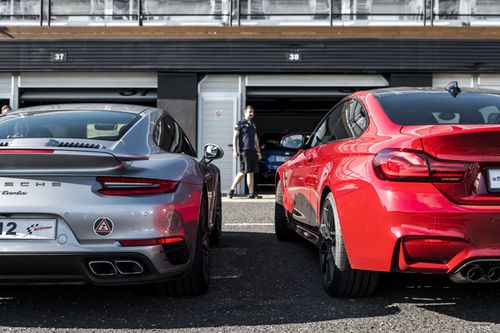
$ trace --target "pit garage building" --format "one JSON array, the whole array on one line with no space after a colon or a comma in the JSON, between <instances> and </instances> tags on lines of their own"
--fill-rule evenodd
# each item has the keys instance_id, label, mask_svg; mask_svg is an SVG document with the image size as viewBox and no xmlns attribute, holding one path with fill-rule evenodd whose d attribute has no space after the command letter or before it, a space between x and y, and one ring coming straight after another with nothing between
<instances>
[{"instance_id":1,"label":"pit garage building","mask_svg":"<svg viewBox=\"0 0 500 333\"><path fill-rule=\"evenodd\" d=\"M91 0L75 2L39 0L0 0L0 103L18 107L61 102L110 102L139 104L164 107L172 113L184 129L198 152L208 142L219 144L226 152L225 157L215 163L221 168L222 188L227 190L238 167L230 152L233 124L243 117L244 106L250 104L255 107L259 138L273 138L295 132L308 133L333 105L345 95L356 90L392 86L426 86L443 87L454 79L462 87L500 88L500 6L479 0L445 1L412 0L396 1L374 0L370 1L226 0L157 1L149 0Z\"/></svg>"}]
</instances>

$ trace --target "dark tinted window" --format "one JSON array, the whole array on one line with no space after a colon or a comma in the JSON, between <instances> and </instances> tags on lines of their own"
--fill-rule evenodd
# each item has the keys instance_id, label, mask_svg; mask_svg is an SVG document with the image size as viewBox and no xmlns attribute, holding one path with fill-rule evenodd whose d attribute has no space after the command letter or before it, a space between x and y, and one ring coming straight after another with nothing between
<instances>
[{"instance_id":1,"label":"dark tinted window","mask_svg":"<svg viewBox=\"0 0 500 333\"><path fill-rule=\"evenodd\" d=\"M348 123L348 127L353 137L357 137L361 135L364 131L368 125L368 121L366 113L364 109L360 103L354 100L349 102L348 114L347 119Z\"/></svg>"},{"instance_id":2,"label":"dark tinted window","mask_svg":"<svg viewBox=\"0 0 500 333\"><path fill-rule=\"evenodd\" d=\"M338 105L333 109L316 129L311 138L310 145L312 147L322 144L325 144L334 141L345 139L353 136L348 126L347 118L349 107L349 102Z\"/></svg>"},{"instance_id":3,"label":"dark tinted window","mask_svg":"<svg viewBox=\"0 0 500 333\"><path fill-rule=\"evenodd\" d=\"M28 113L21 115L8 115L0 118L0 139L19 138L61 138L92 139L114 141L119 140L132 126L140 117L136 114L124 112L98 111L50 111L52 112L34 113Z\"/></svg>"},{"instance_id":4,"label":"dark tinted window","mask_svg":"<svg viewBox=\"0 0 500 333\"><path fill-rule=\"evenodd\" d=\"M191 156L195 156L194 150L190 144L187 138L178 124L172 118L168 116L164 116L157 122L154 129L153 138L154 142L159 146L165 150L169 152L178 153L183 153Z\"/></svg>"},{"instance_id":5,"label":"dark tinted window","mask_svg":"<svg viewBox=\"0 0 500 333\"><path fill-rule=\"evenodd\" d=\"M440 92L422 91L420 92L410 92L376 93L375 95L388 116L394 123L402 125L422 125L445 124L500 124L500 95L463 92L455 97L446 92Z\"/></svg>"}]
</instances>

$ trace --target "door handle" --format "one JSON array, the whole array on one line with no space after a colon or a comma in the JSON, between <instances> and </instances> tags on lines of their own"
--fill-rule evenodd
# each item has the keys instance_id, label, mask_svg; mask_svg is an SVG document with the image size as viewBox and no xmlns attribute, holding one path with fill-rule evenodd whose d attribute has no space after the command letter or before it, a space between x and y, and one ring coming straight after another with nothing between
<instances>
[{"instance_id":1,"label":"door handle","mask_svg":"<svg viewBox=\"0 0 500 333\"><path fill-rule=\"evenodd\" d=\"M311 162L312 162L314 158L313 155L307 155L306 157L306 161L310 163Z\"/></svg>"}]
</instances>

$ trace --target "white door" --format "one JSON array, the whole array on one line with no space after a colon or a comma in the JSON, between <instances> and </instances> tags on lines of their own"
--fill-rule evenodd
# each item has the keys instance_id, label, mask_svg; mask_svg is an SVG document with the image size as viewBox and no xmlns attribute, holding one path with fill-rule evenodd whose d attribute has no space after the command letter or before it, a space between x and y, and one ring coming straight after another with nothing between
<instances>
[{"instance_id":1,"label":"white door","mask_svg":"<svg viewBox=\"0 0 500 333\"><path fill-rule=\"evenodd\" d=\"M220 169L221 175L221 188L224 193L228 191L235 173L236 163L232 156L232 140L234 124L237 117L239 99L238 95L230 95L218 96L202 95L200 98L200 117L199 121L200 135L200 143L199 152L203 151L203 146L208 143L213 143L219 145L224 151L224 158L212 162Z\"/></svg>"}]
</instances>

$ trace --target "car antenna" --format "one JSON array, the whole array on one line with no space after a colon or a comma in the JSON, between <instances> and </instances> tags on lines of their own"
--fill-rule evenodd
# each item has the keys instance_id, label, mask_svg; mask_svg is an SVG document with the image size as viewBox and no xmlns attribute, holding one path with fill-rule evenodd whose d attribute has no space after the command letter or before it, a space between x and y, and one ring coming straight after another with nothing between
<instances>
[{"instance_id":1,"label":"car antenna","mask_svg":"<svg viewBox=\"0 0 500 333\"><path fill-rule=\"evenodd\" d=\"M458 82L456 81L452 81L446 86L446 90L454 97L455 97L462 91L458 85Z\"/></svg>"}]
</instances>

